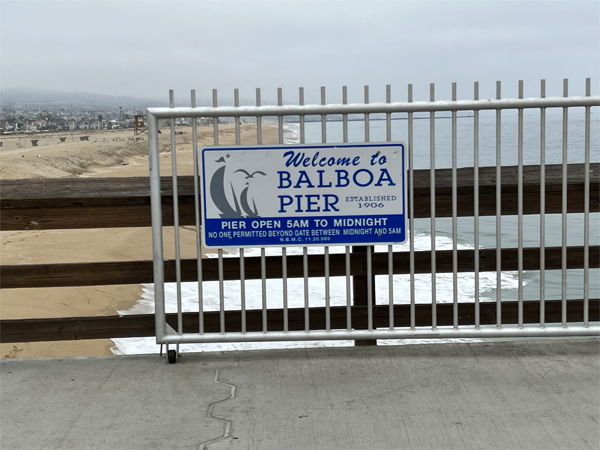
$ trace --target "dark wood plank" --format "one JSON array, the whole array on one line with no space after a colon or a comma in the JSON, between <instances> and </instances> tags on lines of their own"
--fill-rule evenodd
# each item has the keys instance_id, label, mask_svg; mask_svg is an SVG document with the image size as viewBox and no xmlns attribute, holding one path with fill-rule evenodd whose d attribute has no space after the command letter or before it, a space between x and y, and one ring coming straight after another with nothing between
<instances>
[{"instance_id":1,"label":"dark wood plank","mask_svg":"<svg viewBox=\"0 0 600 450\"><path fill-rule=\"evenodd\" d=\"M151 226L149 182L148 178L97 179L7 180L0 180L2 195L0 199L0 230L94 228ZM479 169L480 216L496 215L496 175L494 166ZM562 212L562 166L549 164L546 168L546 210L548 214ZM583 212L584 198L584 164L570 164L568 168L568 212ZM436 217L451 217L452 178L450 169L437 169L436 174ZM539 166L525 166L523 179L524 201L524 214L539 214ZM513 166L502 167L502 215L517 215L517 168ZM458 169L458 216L472 216L474 212L473 203L473 168ZM180 225L195 225L193 177L180 177L178 181L179 187ZM415 218L427 218L430 214L430 203L429 170L417 170L415 174ZM600 212L600 164L595 163L590 165L590 212ZM172 209L173 197L171 178L163 177L161 181L163 196L163 225L173 225Z\"/></svg>"},{"instance_id":2,"label":"dark wood plank","mask_svg":"<svg viewBox=\"0 0 600 450\"><path fill-rule=\"evenodd\" d=\"M153 283L153 261L129 261L121 262L45 264L0 266L0 289L17 288L115 285ZM545 252L545 270L561 270L562 247L546 247ZM436 255L436 268L438 273L449 273L453 271L452 250L437 250ZM496 249L480 249L480 272L496 272ZM567 268L572 269L583 269L584 247L567 247ZM540 248L523 248L524 270L538 270L540 266ZM266 278L276 279L282 277L282 257L269 255L266 260ZM308 255L308 277L324 277L324 255ZM474 250L458 250L458 272L470 272L474 271ZM245 257L245 279L250 280L261 279L260 257ZM506 248L502 250L502 271L517 271L518 249ZM393 274L409 274L409 252L396 252L393 256ZM350 272L352 276L367 277L365 255L353 253L351 257ZM388 275L388 253L372 253L373 275ZM346 276L345 254L330 254L330 276ZM415 252L415 273L423 274L431 272L431 257L428 251ZM224 258L224 280L240 280L240 271L238 258ZM287 256L288 278L303 278L302 255ZM218 261L214 259L202 259L204 281L218 281ZM181 260L182 281L197 281L197 260ZM590 246L589 268L600 268L600 246ZM171 260L165 262L165 281L175 282L175 263Z\"/></svg>"},{"instance_id":3,"label":"dark wood plank","mask_svg":"<svg viewBox=\"0 0 600 450\"><path fill-rule=\"evenodd\" d=\"M155 336L154 315L132 315L124 316L82 317L46 319L0 320L0 340L4 343L117 338ZM545 301L545 323L556 323L561 321L562 307L560 300ZM474 326L474 303L459 303L458 308L459 326ZM524 323L539 323L540 309L540 301L523 301ZM583 321L583 299L568 300L567 311L567 319L570 323ZM482 302L480 306L481 325L492 325L496 323L496 302ZM518 319L518 302L502 302L502 324L516 324ZM453 304L437 304L437 325L444 326L453 325ZM410 305L395 305L394 310L395 327L410 327ZM295 331L304 329L304 311L301 307L288 310L289 330ZM331 329L346 329L346 307L331 307ZM325 308L310 308L310 330L325 330ZM241 312L228 310L225 314L225 330L229 332L241 332ZM419 303L416 307L416 326L431 326L431 305ZM373 308L374 327L387 327L389 323L388 305L378 305ZM283 310L268 310L268 331L283 331ZM248 331L262 331L262 310L249 310L246 319ZM353 306L351 312L353 325L357 328L366 328L367 310L366 306ZM207 312L204 316L206 333L220 332L220 320L218 312ZM184 332L190 333L198 332L198 313L183 313ZM600 299L589 299L589 321L600 321ZM176 314L167 314L167 322L176 327Z\"/></svg>"},{"instance_id":4,"label":"dark wood plank","mask_svg":"<svg viewBox=\"0 0 600 450\"><path fill-rule=\"evenodd\" d=\"M71 178L49 179L0 180L2 195L0 201L0 208L74 207L87 206L114 206L150 204L150 184L149 177L126 177L124 178ZM179 193L184 197L193 196L193 177L187 176L178 177ZM172 179L168 177L161 177L161 191L165 197L173 197Z\"/></svg>"},{"instance_id":5,"label":"dark wood plank","mask_svg":"<svg viewBox=\"0 0 600 450\"><path fill-rule=\"evenodd\" d=\"M72 206L107 206L133 204L149 204L150 186L148 177L130 177L126 178L76 178L9 180L0 180L2 195L0 199L0 208L22 208ZM539 192L540 176L540 166L530 165L523 168L524 192ZM484 194L485 190L496 186L496 167L481 167L479 171L479 181L480 193ZM559 186L562 181L562 164L546 165L546 182L550 190L560 190ZM444 193L452 188L452 173L450 169L436 169L436 193ZM474 168L459 168L457 172L459 183L459 193L472 192ZM178 178L180 201L193 203L193 177L182 176ZM503 166L501 173L502 183L508 190L511 186L516 193L518 166ZM414 171L415 194L429 192L429 169ZM584 164L568 164L568 183L575 185L584 184ZM172 197L172 181L170 177L161 177L161 190L164 197ZM591 163L590 168L590 179L592 184L600 182L600 163Z\"/></svg>"},{"instance_id":6,"label":"dark wood plank","mask_svg":"<svg viewBox=\"0 0 600 450\"><path fill-rule=\"evenodd\" d=\"M95 206L86 205L82 206L0 209L0 231L29 230L76 229L133 227L151 227L151 214L150 205ZM179 208L180 223L182 226L195 225L195 212L193 204L181 204ZM163 226L172 226L174 222L172 204L163 207Z\"/></svg>"}]
</instances>

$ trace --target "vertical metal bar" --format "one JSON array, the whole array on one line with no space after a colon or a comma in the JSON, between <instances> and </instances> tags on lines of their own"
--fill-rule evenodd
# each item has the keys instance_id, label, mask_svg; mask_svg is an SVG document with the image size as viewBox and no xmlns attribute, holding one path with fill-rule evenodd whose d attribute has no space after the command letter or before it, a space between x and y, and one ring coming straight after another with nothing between
<instances>
[{"instance_id":1,"label":"vertical metal bar","mask_svg":"<svg viewBox=\"0 0 600 450\"><path fill-rule=\"evenodd\" d=\"M409 175L409 212L410 220L409 243L409 251L410 255L409 259L410 269L410 324L411 330L416 330L416 324L415 273L415 238L414 205L414 168L413 135L413 112L408 112L408 153ZM408 86L408 102L413 102L413 87L410 83Z\"/></svg>"},{"instance_id":2,"label":"vertical metal bar","mask_svg":"<svg viewBox=\"0 0 600 450\"><path fill-rule=\"evenodd\" d=\"M327 143L326 115L322 113L321 118L321 137L322 143ZM326 91L324 86L322 86L321 89L321 105L326 105Z\"/></svg>"},{"instance_id":3,"label":"vertical metal bar","mask_svg":"<svg viewBox=\"0 0 600 450\"><path fill-rule=\"evenodd\" d=\"M239 254L240 270L240 284L241 306L241 316L242 333L247 333L247 325L246 304L245 281L245 258L244 249L240 248Z\"/></svg>"},{"instance_id":4,"label":"vertical metal bar","mask_svg":"<svg viewBox=\"0 0 600 450\"><path fill-rule=\"evenodd\" d=\"M391 113L386 113L386 142L391 142L392 140L391 123ZM391 85L386 85L386 103L391 103Z\"/></svg>"},{"instance_id":5,"label":"vertical metal bar","mask_svg":"<svg viewBox=\"0 0 600 450\"><path fill-rule=\"evenodd\" d=\"M325 287L325 297L326 319L326 330L329 331L331 330L331 325L330 292L330 270L329 247L325 245L324 249L324 253Z\"/></svg>"},{"instance_id":6,"label":"vertical metal bar","mask_svg":"<svg viewBox=\"0 0 600 450\"><path fill-rule=\"evenodd\" d=\"M344 143L348 143L348 116L347 114L343 114L343 141ZM342 102L343 104L347 104L347 86L343 86L342 89Z\"/></svg>"},{"instance_id":7,"label":"vertical metal bar","mask_svg":"<svg viewBox=\"0 0 600 450\"><path fill-rule=\"evenodd\" d=\"M310 329L309 312L309 293L308 270L308 264L307 247L303 247L303 272L304 294L304 310L305 330L307 333ZM305 144L305 117L300 115L300 140L301 144ZM300 86L299 91L299 103L301 106L304 105L304 88Z\"/></svg>"},{"instance_id":8,"label":"vertical metal bar","mask_svg":"<svg viewBox=\"0 0 600 450\"><path fill-rule=\"evenodd\" d=\"M302 114L299 119L300 121L300 143L303 144L305 143L305 118ZM299 91L299 105L304 105L304 88L300 86Z\"/></svg>"},{"instance_id":9,"label":"vertical metal bar","mask_svg":"<svg viewBox=\"0 0 600 450\"><path fill-rule=\"evenodd\" d=\"M369 114L365 112L365 119L364 117L365 127L365 142L370 142L370 131ZM369 86L364 86L364 103L367 104L369 103Z\"/></svg>"},{"instance_id":10,"label":"vertical metal bar","mask_svg":"<svg viewBox=\"0 0 600 450\"><path fill-rule=\"evenodd\" d=\"M330 278L329 274L330 272L329 247L324 245L324 249L325 289L326 327L327 332L331 330L331 321L330 298ZM327 143L326 122L326 115L322 115L322 143ZM326 89L323 85L321 88L321 105L326 105Z\"/></svg>"},{"instance_id":11,"label":"vertical metal bar","mask_svg":"<svg viewBox=\"0 0 600 450\"><path fill-rule=\"evenodd\" d=\"M373 330L373 289L372 264L372 246L367 246L367 300L368 322L368 330L371 331Z\"/></svg>"},{"instance_id":12,"label":"vertical metal bar","mask_svg":"<svg viewBox=\"0 0 600 450\"><path fill-rule=\"evenodd\" d=\"M585 110L585 161L584 165L585 169L584 182L584 300L583 323L584 327L589 327L589 244L590 222L590 146L591 124L590 116L591 112L591 107L586 107ZM586 96L591 96L591 78L586 78Z\"/></svg>"},{"instance_id":13,"label":"vertical metal bar","mask_svg":"<svg viewBox=\"0 0 600 450\"><path fill-rule=\"evenodd\" d=\"M430 220L431 228L431 289L432 301L431 305L432 319L432 330L437 329L437 316L436 293L436 232L435 203L436 196L435 195L435 112L431 111L430 114L430 206L431 216ZM435 86L433 82L430 85L430 102L435 101Z\"/></svg>"},{"instance_id":14,"label":"vertical metal bar","mask_svg":"<svg viewBox=\"0 0 600 450\"><path fill-rule=\"evenodd\" d=\"M393 330L395 325L394 320L394 289L393 280L394 282L393 273L393 245L388 245L388 281L389 285L388 289L389 317L389 326L390 330ZM392 138L391 127L391 113L386 113L386 142L391 142ZM386 85L386 103L391 103L391 85Z\"/></svg>"},{"instance_id":15,"label":"vertical metal bar","mask_svg":"<svg viewBox=\"0 0 600 450\"><path fill-rule=\"evenodd\" d=\"M236 145L240 145L241 141L241 137L240 124L241 117L237 116L235 118L234 116L235 124L235 131ZM239 89L235 88L237 89L234 89L234 104L235 108L240 106L239 101Z\"/></svg>"},{"instance_id":16,"label":"vertical metal bar","mask_svg":"<svg viewBox=\"0 0 600 450\"><path fill-rule=\"evenodd\" d=\"M149 112L147 115L147 125L149 152L149 174L151 189L151 206L152 228L153 258L154 291L155 299L155 330L157 339L161 339L166 333L166 324L164 290L164 266L163 243L162 210L162 199L160 177L159 145L158 134L159 129L157 118Z\"/></svg>"},{"instance_id":17,"label":"vertical metal bar","mask_svg":"<svg viewBox=\"0 0 600 450\"><path fill-rule=\"evenodd\" d=\"M502 328L501 312L502 310L501 299L502 295L502 276L501 243L501 220L502 216L501 193L501 110L497 108L496 113L496 305L497 327L498 329ZM501 100L501 81L496 81L496 98Z\"/></svg>"},{"instance_id":18,"label":"vertical metal bar","mask_svg":"<svg viewBox=\"0 0 600 450\"><path fill-rule=\"evenodd\" d=\"M350 246L346 246L345 249L346 253L345 254L346 280L346 317L347 331L350 331L352 328L351 305L351 295L352 289L351 285L350 264Z\"/></svg>"},{"instance_id":19,"label":"vertical metal bar","mask_svg":"<svg viewBox=\"0 0 600 450\"><path fill-rule=\"evenodd\" d=\"M310 329L309 312L309 299L308 268L308 251L307 247L303 247L303 266L304 288L304 308L305 330L308 333Z\"/></svg>"},{"instance_id":20,"label":"vertical metal bar","mask_svg":"<svg viewBox=\"0 0 600 450\"><path fill-rule=\"evenodd\" d=\"M282 269L283 299L284 321L284 332L289 332L289 324L288 301L288 283L287 260L287 251L286 247L282 247Z\"/></svg>"},{"instance_id":21,"label":"vertical metal bar","mask_svg":"<svg viewBox=\"0 0 600 450\"><path fill-rule=\"evenodd\" d=\"M197 286L198 292L199 314L199 333L204 334L204 316L203 293L202 251L201 236L200 200L199 198L200 194L199 183L200 185L199 172L199 161L197 135L197 119L193 117L192 122L193 166L194 180L194 192L196 244L197 246L197 274L198 282ZM195 90L191 90L191 107L196 109L196 97Z\"/></svg>"},{"instance_id":22,"label":"vertical metal bar","mask_svg":"<svg viewBox=\"0 0 600 450\"><path fill-rule=\"evenodd\" d=\"M276 117L278 117L278 130L279 144L283 144L284 142L283 138L284 134L283 125L283 114L280 114ZM282 94L282 88L278 88L277 90L278 100L278 106L282 106L283 105Z\"/></svg>"},{"instance_id":23,"label":"vertical metal bar","mask_svg":"<svg viewBox=\"0 0 600 450\"><path fill-rule=\"evenodd\" d=\"M219 135L218 124L219 118L214 116L213 120L214 134L214 146L219 145ZM218 106L217 93L217 89L213 89L212 91L213 101L213 107L217 107Z\"/></svg>"},{"instance_id":24,"label":"vertical metal bar","mask_svg":"<svg viewBox=\"0 0 600 450\"><path fill-rule=\"evenodd\" d=\"M175 119L171 118L171 132L172 176L173 198L174 231L175 247L176 286L177 298L177 325L179 334L183 334L182 311L181 278L180 238L179 231L179 216L178 193L177 162L177 157ZM174 109L174 90L169 90L170 102L170 107Z\"/></svg>"},{"instance_id":25,"label":"vertical metal bar","mask_svg":"<svg viewBox=\"0 0 600 450\"><path fill-rule=\"evenodd\" d=\"M458 329L458 250L457 246L458 236L457 230L458 226L457 219L458 204L457 181L457 111L452 111L452 186L452 238L453 242L452 249L453 271L453 325L454 329ZM455 81L452 84L452 101L457 101L457 87Z\"/></svg>"},{"instance_id":26,"label":"vertical metal bar","mask_svg":"<svg viewBox=\"0 0 600 450\"><path fill-rule=\"evenodd\" d=\"M388 311L389 319L389 329L394 331L394 297L393 274L393 245L388 245L388 285L389 294L388 298L389 306L389 313Z\"/></svg>"},{"instance_id":27,"label":"vertical metal bar","mask_svg":"<svg viewBox=\"0 0 600 450\"><path fill-rule=\"evenodd\" d=\"M545 224L546 190L546 151L545 147L546 143L546 108L541 108L540 111L540 327L545 329ZM546 84L544 78L541 82L541 98L546 98Z\"/></svg>"},{"instance_id":28,"label":"vertical metal bar","mask_svg":"<svg viewBox=\"0 0 600 450\"><path fill-rule=\"evenodd\" d=\"M262 143L262 118L261 116L257 116L256 121L257 119L257 144L261 145ZM256 88L256 106L261 106L261 92L260 88Z\"/></svg>"},{"instance_id":29,"label":"vertical metal bar","mask_svg":"<svg viewBox=\"0 0 600 450\"><path fill-rule=\"evenodd\" d=\"M261 273L262 307L262 323L263 333L266 333L268 331L267 326L267 297L266 274L266 260L265 249L264 246L261 250Z\"/></svg>"},{"instance_id":30,"label":"vertical metal bar","mask_svg":"<svg viewBox=\"0 0 600 450\"><path fill-rule=\"evenodd\" d=\"M220 333L223 334L225 333L225 315L224 292L224 279L223 256L223 250L218 248L218 272L219 294L219 309L220 329Z\"/></svg>"},{"instance_id":31,"label":"vertical metal bar","mask_svg":"<svg viewBox=\"0 0 600 450\"><path fill-rule=\"evenodd\" d=\"M523 118L523 108L519 108L518 113L518 197L518 256L518 327L523 329ZM523 80L519 80L519 99L523 99Z\"/></svg>"},{"instance_id":32,"label":"vertical metal bar","mask_svg":"<svg viewBox=\"0 0 600 450\"><path fill-rule=\"evenodd\" d=\"M568 149L568 107L563 108L562 165L562 251L561 255L562 279L562 326L567 328L567 180L568 176L567 171L568 157L567 153ZM568 79L564 79L563 86L563 96L568 98Z\"/></svg>"},{"instance_id":33,"label":"vertical metal bar","mask_svg":"<svg viewBox=\"0 0 600 450\"><path fill-rule=\"evenodd\" d=\"M282 247L282 278L283 300L283 311L284 315L283 319L284 325L284 333L289 331L288 297L288 285L287 262L287 251L286 247ZM279 126L279 143L280 145L284 143L283 125L283 115L278 116ZM278 88L278 105L282 106L283 102L282 95L282 88Z\"/></svg>"},{"instance_id":34,"label":"vertical metal bar","mask_svg":"<svg viewBox=\"0 0 600 450\"><path fill-rule=\"evenodd\" d=\"M244 249L240 247L239 253L240 275L240 296L241 318L241 332L245 334L247 329L246 320L247 319L246 312L246 305L245 282L245 268ZM241 145L241 138L240 123L241 117L234 117L235 121L236 137L236 145ZM234 103L235 107L239 107L239 89L234 89Z\"/></svg>"},{"instance_id":35,"label":"vertical metal bar","mask_svg":"<svg viewBox=\"0 0 600 450\"><path fill-rule=\"evenodd\" d=\"M480 277L479 273L480 269L479 240L479 111L475 109L474 114L474 179L473 183L474 195L474 276L475 306L475 329L480 329ZM474 100L479 100L479 82L474 82Z\"/></svg>"}]
</instances>

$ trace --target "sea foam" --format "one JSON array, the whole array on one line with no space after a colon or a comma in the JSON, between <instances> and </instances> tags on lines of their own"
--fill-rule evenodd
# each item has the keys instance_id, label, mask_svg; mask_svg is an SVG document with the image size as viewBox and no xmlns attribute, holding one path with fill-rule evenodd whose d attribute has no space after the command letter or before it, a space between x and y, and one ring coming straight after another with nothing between
<instances>
[{"instance_id":1,"label":"sea foam","mask_svg":"<svg viewBox=\"0 0 600 450\"><path fill-rule=\"evenodd\" d=\"M353 345L353 341L303 341L303 342L212 344L186 344L181 346L181 350L191 352L269 348L285 348ZM158 349L154 338L129 338L125 339L112 339L115 343L114 354L126 354L153 353ZM240 310L242 302L242 287L240 281L225 281L223 291L225 310ZM199 312L198 282L181 283L182 312ZM119 314L154 314L154 285L143 285L143 296L134 307L128 310L119 311ZM245 299L246 309L261 309L263 300L262 280L246 280L245 285ZM453 274L436 274L436 303L453 303ZM289 278L287 282L288 308L304 308L304 278ZM474 273L457 273L457 294L461 302L473 302L475 298ZM410 302L410 275L393 275L393 304L405 304ZM432 298L432 274L415 274L415 302L429 304ZM343 307L347 303L346 277L330 277L330 305ZM203 282L203 306L205 311L219 311L220 301L219 282ZM266 302L268 308L283 308L283 280L266 280ZM311 307L325 306L325 277L308 279L308 296ZM479 278L479 297L481 302L492 300L485 294L497 288L496 272L481 272ZM389 304L389 284L387 275L376 276L376 304ZM167 312L177 312L177 283L165 283L165 308ZM502 290L518 289L518 278L515 272L502 272L501 279ZM425 233L415 235L415 251L428 251L431 246L431 236ZM452 250L452 240L445 236L436 236L436 250ZM278 256L282 254L281 248L265 248L265 256ZM287 249L287 256L303 255L303 248L291 247ZM245 249L244 257L260 257L260 249ZM345 253L345 246L334 246L329 248L330 254ZM226 249L225 258L239 256L239 249ZM323 247L308 247L308 254L323 254ZM408 251L408 244L393 246L393 252ZM382 344L406 344L412 340L382 342ZM375 252L387 252L387 246L375 246ZM473 248L467 245L457 244L459 250ZM212 258L218 255L208 254Z\"/></svg>"}]
</instances>

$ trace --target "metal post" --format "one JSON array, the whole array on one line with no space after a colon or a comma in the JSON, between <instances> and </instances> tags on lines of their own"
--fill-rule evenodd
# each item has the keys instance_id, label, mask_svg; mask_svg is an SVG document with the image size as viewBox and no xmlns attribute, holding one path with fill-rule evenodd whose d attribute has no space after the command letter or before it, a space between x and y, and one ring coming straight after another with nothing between
<instances>
[{"instance_id":1,"label":"metal post","mask_svg":"<svg viewBox=\"0 0 600 450\"><path fill-rule=\"evenodd\" d=\"M473 186L474 192L474 279L475 301L475 329L480 329L480 277L479 273L480 269L479 260L480 257L479 252L479 111L474 111L474 182ZM479 100L479 82L474 82L474 100Z\"/></svg>"},{"instance_id":2,"label":"metal post","mask_svg":"<svg viewBox=\"0 0 600 450\"><path fill-rule=\"evenodd\" d=\"M196 232L197 258L198 295L199 309L199 326L198 333L204 334L204 315L203 292L202 252L201 235L200 202L200 188L198 144L197 135L197 118L192 118L192 129L194 176L194 196ZM192 108L196 108L196 99L195 90L191 90L191 104Z\"/></svg>"},{"instance_id":3,"label":"metal post","mask_svg":"<svg viewBox=\"0 0 600 450\"><path fill-rule=\"evenodd\" d=\"M160 171L158 129L158 119L151 113L147 112L148 130L149 154L149 173L151 189L151 204L154 275L155 315L155 326L157 343L160 343L166 332L164 293L164 271L163 248L162 219L162 201L160 175Z\"/></svg>"},{"instance_id":4,"label":"metal post","mask_svg":"<svg viewBox=\"0 0 600 450\"><path fill-rule=\"evenodd\" d=\"M546 132L546 109L541 107L540 112L540 327L545 328L545 239L545 209L546 203L545 188L546 174L546 153L545 148ZM545 80L541 80L541 98L545 97Z\"/></svg>"},{"instance_id":5,"label":"metal post","mask_svg":"<svg viewBox=\"0 0 600 450\"><path fill-rule=\"evenodd\" d=\"M368 306L370 297L373 302L376 297L375 294L375 276L371 274L370 281L368 275L362 275L358 276L354 275L352 280L353 302L354 306ZM365 274L368 272L367 267L367 255L369 248L368 246L352 246L352 255L358 255L361 259L361 265ZM377 345L377 340L367 339L369 340L355 340L355 346L368 346ZM366 318L365 323L360 325L355 324L355 329L369 329L368 318ZM371 291L369 294L369 288Z\"/></svg>"},{"instance_id":6,"label":"metal post","mask_svg":"<svg viewBox=\"0 0 600 450\"><path fill-rule=\"evenodd\" d=\"M413 142L413 112L408 112L408 156L409 166L408 170L409 184L409 243L410 259L409 263L410 267L410 326L411 330L415 330L416 324L415 285L415 248L414 195L414 165ZM408 86L408 102L413 102L413 87L410 83Z\"/></svg>"},{"instance_id":7,"label":"metal post","mask_svg":"<svg viewBox=\"0 0 600 450\"><path fill-rule=\"evenodd\" d=\"M430 201L430 210L431 252L431 301L432 327L433 331L437 329L437 318L436 291L437 287L436 264L436 219L435 215L436 207L435 184L435 112L431 110L430 115ZM430 83L430 101L433 102L435 98L435 88L434 83Z\"/></svg>"}]
</instances>

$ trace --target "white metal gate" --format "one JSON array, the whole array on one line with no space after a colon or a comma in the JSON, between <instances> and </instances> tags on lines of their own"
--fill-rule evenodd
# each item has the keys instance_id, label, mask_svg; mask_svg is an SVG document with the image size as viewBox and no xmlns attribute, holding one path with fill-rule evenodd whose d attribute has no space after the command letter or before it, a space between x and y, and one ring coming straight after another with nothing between
<instances>
[{"instance_id":1,"label":"white metal gate","mask_svg":"<svg viewBox=\"0 0 600 450\"><path fill-rule=\"evenodd\" d=\"M590 271L595 279L599 271L590 267L590 250L598 252L598 242L590 243L590 230L598 227L597 213L590 213L590 168L600 160L598 153L592 150L592 142L591 108L600 105L600 96L592 96L588 78L585 96L569 96L566 79L562 97L546 97L544 80L539 98L523 98L523 83L519 83L519 98L502 98L498 81L496 99L479 99L479 85L474 83L474 99L456 100L456 84L452 86L452 101L435 101L433 83L429 101L412 101L412 85L408 86L408 101L392 102L390 86L386 90L386 102L369 103L369 89L365 87L363 104L347 104L347 90L343 87L341 104L326 104L325 88L321 89L321 105L304 105L304 90L300 88L298 105L283 105L281 88L278 92L278 105L262 106L258 88L255 106L239 106L239 94L235 89L234 106L217 106L217 92L213 90L213 107L198 107L192 90L190 107L175 107L171 90L171 108L148 108L148 125L154 254L154 284L157 344L301 340L508 337L579 336L599 336L600 325L590 321ZM277 256L281 264L281 300L282 328L275 331L268 329L269 313L267 279L267 255L264 247L258 256L248 256L239 248L239 299L234 308L229 307L224 267L226 257L222 249L218 250L218 293L210 301L218 304L219 330L207 331L205 321L207 299L204 290L199 188L199 156L198 131L208 129L198 123L209 123L214 132L214 145L219 145L219 120L234 120L235 144L241 143L241 121L247 119L256 121L256 144L262 145L263 128L270 124L267 118L276 118L279 145L283 143L288 118L296 118L295 126L299 132L299 143L305 143L308 123L317 115L321 130L321 143L327 143L331 117L342 124L341 143L349 141L349 124L359 115L365 142L371 142L372 123L375 119L385 121L385 142L392 141L393 120L406 120L407 132L403 139L408 145L409 195L409 230L415 230L413 170L415 158L415 124L418 118L429 123L430 217L430 279L428 307L431 311L431 324L425 327L417 325L415 318L418 303L415 267L415 233L410 232L408 241L409 263L408 277L403 281L409 294L399 299L398 284L393 265L395 251L391 245L379 252L369 246L363 249L367 281L366 326L357 327L352 322L353 301L350 246L335 250L337 263L345 263L345 275L334 285L345 291L344 307L346 311L345 327L332 327L330 248L300 248L295 252L283 247ZM458 149L459 130L458 119L472 121L469 150L474 166L474 186L479 186L481 115L484 110L494 112L496 196L496 324L482 324L480 309L480 210L479 189L474 189L472 246L474 269L471 274L474 293L474 322L469 326L459 324L458 213L458 157L465 154L465 148ZM557 323L545 323L544 307L549 279L544 266L546 241L546 115L549 108L559 108L562 113L562 211L560 215L562 264L560 270L554 272L561 280L562 317ZM197 330L184 332L182 288L177 160L178 138L176 120L187 120L192 134L197 274ZM517 136L518 213L516 217L517 253L516 283L518 318L513 324L502 324L502 251L502 153L503 111L516 111ZM573 140L583 155L585 198L583 216L583 279L577 289L583 292L583 321L571 322L567 320L568 292L574 285L568 286L567 243L568 234L567 175L569 167L569 110L573 108L583 108L584 123L582 135ZM525 323L523 317L524 253L523 175L525 155L535 151L540 160L539 218L539 297L540 319L537 324ZM174 219L175 273L174 287L176 324L167 324L165 269L162 216L166 207L161 190L160 165L165 156L159 147L159 126L170 123L172 195L172 211ZM451 122L450 142L443 143L451 153L452 193L452 214L450 227L439 228L436 219L436 145L436 118L447 117ZM442 231L452 241L452 296L440 298L436 284L441 276L436 270L436 237ZM379 307L374 297L372 263L375 253L387 253L389 272L378 284L386 284L389 319L385 326L375 325L373 311L383 305L379 294ZM260 265L261 309L262 325L259 330L249 331L246 319L250 312L246 304L248 279L244 275L250 261ZM311 327L310 269L309 256L317 252L323 260L322 328ZM288 261L292 255L302 259L302 289L289 289ZM299 296L304 314L304 329L290 329L289 322L291 296ZM524 141L524 116L534 113L539 129L539 141L534 148ZM394 322L394 308L400 301L410 305L410 326L397 326ZM451 325L438 325L437 306L445 302L453 304ZM227 330L226 317L231 310L238 311L241 325L237 331Z\"/></svg>"}]
</instances>

